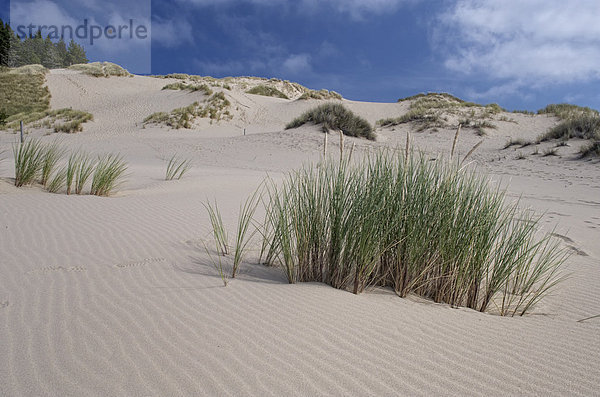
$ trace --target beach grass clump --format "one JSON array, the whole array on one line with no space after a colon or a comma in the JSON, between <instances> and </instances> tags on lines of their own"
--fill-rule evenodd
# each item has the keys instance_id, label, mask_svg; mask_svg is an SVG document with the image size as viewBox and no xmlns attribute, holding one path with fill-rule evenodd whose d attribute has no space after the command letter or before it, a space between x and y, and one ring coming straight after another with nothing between
<instances>
[{"instance_id":1,"label":"beach grass clump","mask_svg":"<svg viewBox=\"0 0 600 397\"><path fill-rule=\"evenodd\" d=\"M200 91L204 93L204 95L212 95L213 93L212 89L206 84L188 84L181 82L177 82L175 83L171 83L164 86L161 90L185 90L189 91L194 92Z\"/></svg>"},{"instance_id":2,"label":"beach grass clump","mask_svg":"<svg viewBox=\"0 0 600 397\"><path fill-rule=\"evenodd\" d=\"M284 99L289 99L289 97L282 92L276 88L270 86L264 85L258 85L246 91L246 93L251 94L265 96L274 97Z\"/></svg>"},{"instance_id":3,"label":"beach grass clump","mask_svg":"<svg viewBox=\"0 0 600 397\"><path fill-rule=\"evenodd\" d=\"M572 138L600 140L600 117L598 116L586 114L579 114L581 115L571 117L564 120L537 139L540 141L546 141L554 139L558 139L567 140Z\"/></svg>"},{"instance_id":4,"label":"beach grass clump","mask_svg":"<svg viewBox=\"0 0 600 397\"><path fill-rule=\"evenodd\" d=\"M429 161L426 156L408 153L379 152L367 158L360 164L329 161L317 167L307 166L288 175L281 186L274 184L268 186L266 205L267 221L262 233L267 258L275 265L282 267L290 283L303 282L323 282L337 288L359 293L371 286L389 287L402 297L414 294L439 302L505 315L524 315L561 280L559 269L566 256L550 233L539 237L539 216L504 202L504 193L490 187L485 179L473 170L450 161Z\"/></svg>"},{"instance_id":5,"label":"beach grass clump","mask_svg":"<svg viewBox=\"0 0 600 397\"><path fill-rule=\"evenodd\" d=\"M13 145L13 151L15 167L15 186L20 187L26 185L30 185L36 182L44 163L44 158L45 148L41 141L37 139L30 139L23 143L20 143Z\"/></svg>"},{"instance_id":6,"label":"beach grass clump","mask_svg":"<svg viewBox=\"0 0 600 397\"><path fill-rule=\"evenodd\" d=\"M121 155L108 154L99 159L96 165L93 173L90 194L100 196L109 196L120 183L121 183L127 169L127 165Z\"/></svg>"},{"instance_id":7,"label":"beach grass clump","mask_svg":"<svg viewBox=\"0 0 600 397\"><path fill-rule=\"evenodd\" d=\"M343 134L348 136L365 138L371 140L375 140L375 136L372 126L364 119L356 115L343 105L338 103L327 103L309 110L286 125L286 129L297 128L307 123L322 124L324 131L333 130L341 130Z\"/></svg>"},{"instance_id":8,"label":"beach grass clump","mask_svg":"<svg viewBox=\"0 0 600 397\"><path fill-rule=\"evenodd\" d=\"M169 181L176 179L178 180L182 178L185 173L187 173L192 166L192 162L191 159L182 159L177 157L177 155L173 155L168 162L165 176L165 180Z\"/></svg>"}]
</instances>

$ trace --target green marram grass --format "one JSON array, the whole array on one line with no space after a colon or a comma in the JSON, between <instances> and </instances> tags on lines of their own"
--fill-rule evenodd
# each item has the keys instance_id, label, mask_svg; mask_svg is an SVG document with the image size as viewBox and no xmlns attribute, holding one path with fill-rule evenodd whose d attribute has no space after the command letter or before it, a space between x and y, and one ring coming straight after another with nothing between
<instances>
[{"instance_id":1,"label":"green marram grass","mask_svg":"<svg viewBox=\"0 0 600 397\"><path fill-rule=\"evenodd\" d=\"M50 100L50 93L47 87L44 86L45 78L43 74L26 74L6 72L0 72L0 111L4 116L6 124L11 121L11 116L36 112L43 112L49 108Z\"/></svg>"},{"instance_id":2,"label":"green marram grass","mask_svg":"<svg viewBox=\"0 0 600 397\"><path fill-rule=\"evenodd\" d=\"M44 146L40 140L36 139L31 139L24 142L13 145L13 151L15 167L15 186L20 187L26 185L30 185L36 182L44 163Z\"/></svg>"},{"instance_id":3,"label":"green marram grass","mask_svg":"<svg viewBox=\"0 0 600 397\"><path fill-rule=\"evenodd\" d=\"M195 102L185 107L177 108L168 113L166 112L157 112L152 114L144 119L144 125L151 124L163 124L175 129L185 128L186 129L192 129L195 118L208 118L212 121L231 120L233 117L229 109L231 104L223 92L218 92L201 102Z\"/></svg>"},{"instance_id":4,"label":"green marram grass","mask_svg":"<svg viewBox=\"0 0 600 397\"><path fill-rule=\"evenodd\" d=\"M258 85L246 91L246 93L251 94L265 96L274 97L284 99L289 99L289 97L282 92L276 88L270 86L264 85Z\"/></svg>"},{"instance_id":5,"label":"green marram grass","mask_svg":"<svg viewBox=\"0 0 600 397\"><path fill-rule=\"evenodd\" d=\"M133 77L127 70L116 64L109 62L92 62L85 64L77 64L69 66L69 69L79 71L85 74L96 77L109 77L113 76L128 77Z\"/></svg>"},{"instance_id":6,"label":"green marram grass","mask_svg":"<svg viewBox=\"0 0 600 397\"><path fill-rule=\"evenodd\" d=\"M208 213L209 217L212 227L212 233L215 244L217 251L220 256L225 256L229 254L229 241L226 227L224 225L220 211L216 202L212 203L209 201L203 204Z\"/></svg>"},{"instance_id":7,"label":"green marram grass","mask_svg":"<svg viewBox=\"0 0 600 397\"><path fill-rule=\"evenodd\" d=\"M474 171L453 161L430 161L420 154L382 151L368 157L358 164L330 161L316 167L310 165L288 175L282 185L271 183L267 188L265 225L261 229L263 256L269 264L283 268L290 283L305 282L323 282L337 288L359 293L371 286L389 287L401 297L414 294L439 302L510 316L527 314L561 279L560 268L567 256L550 233L538 237L540 218L531 212L519 209L517 204L506 204L504 192L490 188L486 180Z\"/></svg>"},{"instance_id":8,"label":"green marram grass","mask_svg":"<svg viewBox=\"0 0 600 397\"><path fill-rule=\"evenodd\" d=\"M90 194L100 196L108 196L121 184L128 166L121 155L108 154L98 159L98 160L93 173Z\"/></svg>"},{"instance_id":9,"label":"green marram grass","mask_svg":"<svg viewBox=\"0 0 600 397\"><path fill-rule=\"evenodd\" d=\"M182 159L176 156L178 155L173 155L168 162L165 176L165 180L169 181L175 179L179 180L183 177L185 173L187 173L192 166L192 162L191 159Z\"/></svg>"},{"instance_id":10,"label":"green marram grass","mask_svg":"<svg viewBox=\"0 0 600 397\"><path fill-rule=\"evenodd\" d=\"M212 95L213 93L212 89L206 84L188 84L181 82L177 82L175 83L171 83L164 86L161 90L185 90L189 91L194 92L200 91L204 93L204 95Z\"/></svg>"},{"instance_id":11,"label":"green marram grass","mask_svg":"<svg viewBox=\"0 0 600 397\"><path fill-rule=\"evenodd\" d=\"M375 135L372 127L366 120L361 117L356 115L340 103L326 103L309 110L286 125L286 129L297 128L307 123L321 124L325 132L332 130L341 130L343 134L348 136L365 138L371 140L375 140Z\"/></svg>"}]
</instances>

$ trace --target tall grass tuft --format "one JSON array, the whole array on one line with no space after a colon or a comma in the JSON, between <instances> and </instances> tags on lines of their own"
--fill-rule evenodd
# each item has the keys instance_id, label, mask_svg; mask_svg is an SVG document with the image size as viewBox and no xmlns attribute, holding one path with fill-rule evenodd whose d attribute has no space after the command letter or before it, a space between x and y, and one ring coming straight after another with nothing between
<instances>
[{"instance_id":1,"label":"tall grass tuft","mask_svg":"<svg viewBox=\"0 0 600 397\"><path fill-rule=\"evenodd\" d=\"M94 168L96 164L95 160L87 154L82 154L78 156L76 163L74 179L75 187L75 193L79 195L83 193L84 187L94 171Z\"/></svg>"},{"instance_id":2,"label":"tall grass tuft","mask_svg":"<svg viewBox=\"0 0 600 397\"><path fill-rule=\"evenodd\" d=\"M32 139L22 143L20 143L13 145L13 151L15 167L15 186L19 187L32 184L36 181L41 171L44 161L44 146L38 139Z\"/></svg>"},{"instance_id":3,"label":"tall grass tuft","mask_svg":"<svg viewBox=\"0 0 600 397\"><path fill-rule=\"evenodd\" d=\"M127 169L127 165L124 161L121 155L108 154L98 160L96 167L93 173L91 189L89 194L101 196L109 196L113 191L121 182Z\"/></svg>"},{"instance_id":4,"label":"tall grass tuft","mask_svg":"<svg viewBox=\"0 0 600 397\"><path fill-rule=\"evenodd\" d=\"M203 204L207 211L212 225L213 231L213 235L216 247L218 252L221 256L226 256L229 252L229 243L228 238L227 231L222 220L222 218L216 202L215 201L214 205L209 201Z\"/></svg>"},{"instance_id":5,"label":"tall grass tuft","mask_svg":"<svg viewBox=\"0 0 600 397\"><path fill-rule=\"evenodd\" d=\"M416 294L438 302L506 315L521 315L526 313L560 281L559 269L565 258L565 254L550 234L537 238L539 218L504 202L504 193L490 188L486 180L457 161L431 161L411 151L405 153L384 151L369 156L359 164L353 165L347 161L322 163L319 167L308 166L288 175L281 187L271 183L267 188L266 223L262 230L264 256L271 264L283 267L290 283L309 281L324 282L334 287L359 293L369 286L389 286L401 297Z\"/></svg>"},{"instance_id":6,"label":"tall grass tuft","mask_svg":"<svg viewBox=\"0 0 600 397\"><path fill-rule=\"evenodd\" d=\"M238 221L232 271L232 278L235 278L237 272L242 262L250 241L256 232L256 229L248 236L249 229L251 225L254 215L260 200L260 194L258 190L244 202L244 204L240 206L240 210L238 218Z\"/></svg>"},{"instance_id":7,"label":"tall grass tuft","mask_svg":"<svg viewBox=\"0 0 600 397\"><path fill-rule=\"evenodd\" d=\"M173 155L169 160L167 167L165 176L165 180L169 181L175 179L180 180L186 172L192 167L192 163L191 159L181 159L176 156L178 155Z\"/></svg>"},{"instance_id":8,"label":"tall grass tuft","mask_svg":"<svg viewBox=\"0 0 600 397\"><path fill-rule=\"evenodd\" d=\"M66 178L66 167L63 167L55 172L51 177L46 185L46 189L51 193L57 193L65 186Z\"/></svg>"},{"instance_id":9,"label":"tall grass tuft","mask_svg":"<svg viewBox=\"0 0 600 397\"><path fill-rule=\"evenodd\" d=\"M47 187L51 174L60 160L63 156L65 152L61 147L58 142L55 142L46 146L42 150L41 178L40 183L45 187Z\"/></svg>"}]
</instances>

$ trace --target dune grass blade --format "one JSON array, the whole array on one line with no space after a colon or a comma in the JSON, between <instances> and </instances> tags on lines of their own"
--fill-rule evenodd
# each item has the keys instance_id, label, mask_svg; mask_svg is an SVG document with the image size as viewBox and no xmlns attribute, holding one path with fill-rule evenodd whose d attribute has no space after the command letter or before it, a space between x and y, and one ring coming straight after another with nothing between
<instances>
[{"instance_id":1,"label":"dune grass blade","mask_svg":"<svg viewBox=\"0 0 600 397\"><path fill-rule=\"evenodd\" d=\"M227 233L226 229L224 226L220 212L217 203L212 204L208 201L203 204L207 211L213 228L213 235L217 250L221 256L226 256L229 252L229 245Z\"/></svg>"},{"instance_id":2,"label":"dune grass blade","mask_svg":"<svg viewBox=\"0 0 600 397\"><path fill-rule=\"evenodd\" d=\"M205 251L209 257L213 265L217 271L225 287L228 285L228 281L227 274L225 271L222 260L221 255L217 255L217 256L216 260L211 254L205 242L203 242ZM218 251L218 244L216 247Z\"/></svg>"},{"instance_id":3,"label":"dune grass blade","mask_svg":"<svg viewBox=\"0 0 600 397\"><path fill-rule=\"evenodd\" d=\"M358 293L371 286L391 287L400 297L415 294L454 306L463 306L482 311L492 311L495 305L500 315L521 315L531 310L560 280L559 268L566 259L556 240L550 235L537 239L539 218L504 203L504 192L490 189L486 180L468 167L451 160L430 161L412 151L394 153L390 151L377 152L355 165L346 161L322 163L319 167L308 166L289 174L281 186L270 183L267 190L266 211L266 225L261 228L263 253L269 262L282 267L290 283L309 281L324 282L334 287Z\"/></svg>"},{"instance_id":4,"label":"dune grass blade","mask_svg":"<svg viewBox=\"0 0 600 397\"><path fill-rule=\"evenodd\" d=\"M235 278L237 272L246 252L249 243L256 232L256 228L248 237L248 232L252 222L254 214L260 201L260 193L258 189L254 194L247 199L244 204L240 206L234 253L232 273L232 278Z\"/></svg>"},{"instance_id":5,"label":"dune grass blade","mask_svg":"<svg viewBox=\"0 0 600 397\"><path fill-rule=\"evenodd\" d=\"M72 186L80 163L81 155L78 153L73 152L69 157L66 167L65 171L65 175L66 195L70 195L72 190Z\"/></svg>"},{"instance_id":6,"label":"dune grass blade","mask_svg":"<svg viewBox=\"0 0 600 397\"><path fill-rule=\"evenodd\" d=\"M63 148L62 149L57 141L47 146L46 145L42 151L42 155L41 178L40 183L46 188L51 174L60 160L63 156L65 152Z\"/></svg>"},{"instance_id":7,"label":"dune grass blade","mask_svg":"<svg viewBox=\"0 0 600 397\"><path fill-rule=\"evenodd\" d=\"M127 165L124 161L121 155L109 154L101 158L100 158L93 173L91 189L89 194L101 196L109 196L113 191L121 182L127 169Z\"/></svg>"},{"instance_id":8,"label":"dune grass blade","mask_svg":"<svg viewBox=\"0 0 600 397\"><path fill-rule=\"evenodd\" d=\"M170 159L168 163L165 178L165 180L181 179L186 172L191 168L192 164L191 159L178 159L176 155L173 155Z\"/></svg>"},{"instance_id":9,"label":"dune grass blade","mask_svg":"<svg viewBox=\"0 0 600 397\"><path fill-rule=\"evenodd\" d=\"M50 193L57 193L65 186L67 169L64 167L54 173L54 175L49 178L46 188Z\"/></svg>"},{"instance_id":10,"label":"dune grass blade","mask_svg":"<svg viewBox=\"0 0 600 397\"><path fill-rule=\"evenodd\" d=\"M25 185L29 185L35 182L42 169L43 161L44 147L40 141L36 139L32 139L22 143L20 143L13 145L13 151L15 166L15 186L20 187Z\"/></svg>"},{"instance_id":11,"label":"dune grass blade","mask_svg":"<svg viewBox=\"0 0 600 397\"><path fill-rule=\"evenodd\" d=\"M74 182L75 186L75 193L79 195L83 193L83 190L87 182L91 176L94 170L95 162L88 154L83 154L78 157L75 168L75 178Z\"/></svg>"}]
</instances>

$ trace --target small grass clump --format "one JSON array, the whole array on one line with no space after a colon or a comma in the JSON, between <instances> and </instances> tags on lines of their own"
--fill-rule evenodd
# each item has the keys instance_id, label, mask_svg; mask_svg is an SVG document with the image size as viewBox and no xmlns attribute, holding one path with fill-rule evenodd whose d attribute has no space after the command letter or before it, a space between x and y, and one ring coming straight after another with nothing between
<instances>
[{"instance_id":1,"label":"small grass clump","mask_svg":"<svg viewBox=\"0 0 600 397\"><path fill-rule=\"evenodd\" d=\"M98 160L93 174L90 194L100 196L109 196L120 183L121 183L127 169L127 165L121 155L108 154Z\"/></svg>"},{"instance_id":2,"label":"small grass clump","mask_svg":"<svg viewBox=\"0 0 600 397\"><path fill-rule=\"evenodd\" d=\"M39 111L27 113L20 113L9 117L6 121L6 128L17 130L20 125L20 120L26 125L30 124L35 128L39 128L43 127L53 129L54 132L74 133L83 131L83 124L88 121L93 120L93 115L87 112L75 110L68 108L63 109Z\"/></svg>"},{"instance_id":3,"label":"small grass clump","mask_svg":"<svg viewBox=\"0 0 600 397\"><path fill-rule=\"evenodd\" d=\"M264 85L258 85L245 92L251 94L265 96L274 97L284 99L289 99L289 97L279 90L273 87L268 86Z\"/></svg>"},{"instance_id":4,"label":"small grass clump","mask_svg":"<svg viewBox=\"0 0 600 397\"><path fill-rule=\"evenodd\" d=\"M580 154L582 158L591 157L600 157L600 141L596 141L588 144L584 146L580 149Z\"/></svg>"},{"instance_id":5,"label":"small grass clump","mask_svg":"<svg viewBox=\"0 0 600 397\"><path fill-rule=\"evenodd\" d=\"M523 138L519 138L513 139L512 138L504 145L503 149L507 149L513 146L518 146L522 148L532 145L533 143L532 141L521 139Z\"/></svg>"},{"instance_id":6,"label":"small grass clump","mask_svg":"<svg viewBox=\"0 0 600 397\"><path fill-rule=\"evenodd\" d=\"M115 76L130 77L132 76L127 70L116 64L109 62L91 62L93 63L81 64L77 64L69 66L69 69L79 71L86 74L96 77L108 77Z\"/></svg>"},{"instance_id":7,"label":"small grass clump","mask_svg":"<svg viewBox=\"0 0 600 397\"><path fill-rule=\"evenodd\" d=\"M181 82L175 82L177 83L166 84L161 90L187 90L193 92L201 91L206 95L212 95L213 93L212 89L206 84L188 84Z\"/></svg>"},{"instance_id":8,"label":"small grass clump","mask_svg":"<svg viewBox=\"0 0 600 397\"><path fill-rule=\"evenodd\" d=\"M267 241L263 245L272 264L282 267L290 283L303 282L323 282L337 288L359 293L371 286L389 287L402 297L414 294L439 302L510 316L526 314L560 281L559 269L566 257L557 240L548 234L538 238L539 218L532 213L504 203L504 193L489 187L486 180L468 167L461 167L458 163L439 160L433 162L424 156L408 152L400 154L380 152L356 166L347 161L325 163L318 167L309 166L288 175L282 186L269 185L266 203L267 224L261 233Z\"/></svg>"},{"instance_id":9,"label":"small grass clump","mask_svg":"<svg viewBox=\"0 0 600 397\"><path fill-rule=\"evenodd\" d=\"M297 100L307 100L311 99L322 100L341 100L344 98L340 94L334 91L330 91L325 89L319 90L315 90L305 89L305 92Z\"/></svg>"},{"instance_id":10,"label":"small grass clump","mask_svg":"<svg viewBox=\"0 0 600 397\"><path fill-rule=\"evenodd\" d=\"M41 174L41 178L40 182L45 188L48 184L50 182L50 178L58 163L64 155L65 151L57 141L53 143L45 146L42 152Z\"/></svg>"},{"instance_id":11,"label":"small grass clump","mask_svg":"<svg viewBox=\"0 0 600 397\"><path fill-rule=\"evenodd\" d=\"M176 179L178 180L182 178L185 173L191 168L192 164L191 159L181 159L176 156L178 155L173 155L169 160L167 166L165 178L168 181Z\"/></svg>"},{"instance_id":12,"label":"small grass clump","mask_svg":"<svg viewBox=\"0 0 600 397\"><path fill-rule=\"evenodd\" d=\"M356 115L341 104L333 103L330 103L321 105L306 112L286 125L285 129L290 129L299 127L307 123L322 124L325 132L329 130L341 130L344 135L355 137L362 137L371 140L375 140L375 136L372 126L364 119Z\"/></svg>"}]
</instances>

